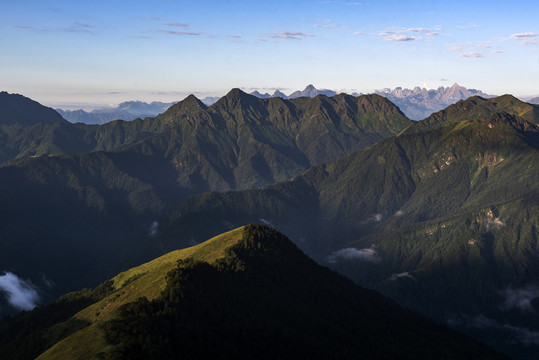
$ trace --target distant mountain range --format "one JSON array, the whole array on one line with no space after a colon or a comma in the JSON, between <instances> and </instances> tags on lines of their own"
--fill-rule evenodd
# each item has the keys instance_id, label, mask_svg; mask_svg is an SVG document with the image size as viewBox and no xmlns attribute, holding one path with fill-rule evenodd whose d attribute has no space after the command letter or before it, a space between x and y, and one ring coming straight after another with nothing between
<instances>
[{"instance_id":1,"label":"distant mountain range","mask_svg":"<svg viewBox=\"0 0 539 360\"><path fill-rule=\"evenodd\" d=\"M480 96L485 98L494 97L479 90L465 88L455 83L452 87L440 87L436 89L429 89L417 87L413 89L405 89L401 88L377 90L374 93L385 97L397 105L406 116L413 120L421 120L440 110L458 101L473 96ZM121 103L115 108L103 108L87 112L83 110L68 110L56 109L61 116L73 123L81 122L88 124L103 124L115 120L122 120L129 121L139 118L153 117L166 111L173 103L129 101ZM254 91L249 94L262 99L278 97L284 99L295 99L301 97L314 97L321 95L332 97L339 93L328 89L317 89L311 84L301 91L294 91L289 96L278 90L271 94ZM206 97L201 100L207 107L218 101L221 97ZM539 98L529 99L529 103L539 103ZM361 93L352 93L353 96L361 96Z\"/></svg>"},{"instance_id":2,"label":"distant mountain range","mask_svg":"<svg viewBox=\"0 0 539 360\"><path fill-rule=\"evenodd\" d=\"M486 94L479 90L465 88L455 83L450 87L440 87L437 89L429 89L417 87L413 89L405 89L398 87L392 90L386 89L375 91L375 93L386 97L395 104L405 113L407 117L413 120L421 120L426 118L432 114L445 108L450 105L473 96L479 96L487 99L494 96Z\"/></svg>"},{"instance_id":3,"label":"distant mountain range","mask_svg":"<svg viewBox=\"0 0 539 360\"><path fill-rule=\"evenodd\" d=\"M79 110L68 110L56 109L57 112L65 119L72 123L103 124L115 120L121 120L130 121L138 118L153 117L166 111L173 103L154 102L149 103L138 101L121 102L116 108L107 108L97 109L90 112L87 112L81 109Z\"/></svg>"},{"instance_id":4,"label":"distant mountain range","mask_svg":"<svg viewBox=\"0 0 539 360\"><path fill-rule=\"evenodd\" d=\"M480 96L486 98L493 97L478 90L468 89L455 83L452 87L440 87L436 90L417 87L413 89L405 89L398 87L393 90L389 89L378 90L374 92L387 98L398 106L409 119L416 120L421 120L426 118L435 112L439 111L460 100L466 99L472 96ZM303 91L295 91L288 96L277 90L271 95L267 93L263 94L256 91L250 94L262 98L279 97L287 99L302 97L314 97L321 94L332 97L338 93L329 89L319 90L312 85L308 85ZM360 93L352 93L353 96L360 96Z\"/></svg>"},{"instance_id":5,"label":"distant mountain range","mask_svg":"<svg viewBox=\"0 0 539 360\"><path fill-rule=\"evenodd\" d=\"M337 95L336 91L325 89L316 89L311 83L302 91L296 91L287 96L283 93L281 91L277 90L271 95L267 93L262 94L257 91L251 92L250 94L257 97L262 98L268 98L279 97L285 99L293 99L301 97L309 97L313 98L319 95L324 95L330 97Z\"/></svg>"}]
</instances>

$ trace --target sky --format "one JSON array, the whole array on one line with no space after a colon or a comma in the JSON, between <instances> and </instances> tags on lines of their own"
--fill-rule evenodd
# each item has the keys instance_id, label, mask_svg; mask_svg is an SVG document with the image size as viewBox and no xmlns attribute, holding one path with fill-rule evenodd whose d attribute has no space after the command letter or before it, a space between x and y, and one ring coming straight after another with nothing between
<instances>
[{"instance_id":1,"label":"sky","mask_svg":"<svg viewBox=\"0 0 539 360\"><path fill-rule=\"evenodd\" d=\"M181 100L191 93L199 97L220 96L237 87L247 91L273 92L277 88L287 94L311 84L320 89L326 88L342 92L371 92L377 89L450 86L454 83L495 95L509 93L521 97L539 95L539 2L535 0L496 1L420 1L346 0L186 1L164 0L140 1L54 1L0 0L0 90L24 95L49 106L67 109L101 107L131 100L172 102Z\"/></svg>"}]
</instances>

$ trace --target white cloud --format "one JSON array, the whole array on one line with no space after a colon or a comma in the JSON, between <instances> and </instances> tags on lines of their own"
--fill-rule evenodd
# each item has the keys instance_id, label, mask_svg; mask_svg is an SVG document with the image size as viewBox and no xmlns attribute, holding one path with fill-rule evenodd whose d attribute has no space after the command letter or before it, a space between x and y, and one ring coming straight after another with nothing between
<instances>
[{"instance_id":1,"label":"white cloud","mask_svg":"<svg viewBox=\"0 0 539 360\"><path fill-rule=\"evenodd\" d=\"M457 25L456 27L460 29L467 29L480 27L480 25L474 24L470 24L466 25Z\"/></svg>"},{"instance_id":2,"label":"white cloud","mask_svg":"<svg viewBox=\"0 0 539 360\"><path fill-rule=\"evenodd\" d=\"M303 40L309 37L314 37L315 35L308 33L289 31L280 31L282 32L272 33L266 33L262 36L272 38L276 39L293 40Z\"/></svg>"},{"instance_id":3,"label":"white cloud","mask_svg":"<svg viewBox=\"0 0 539 360\"><path fill-rule=\"evenodd\" d=\"M384 37L384 40L389 41L397 41L401 42L417 40L415 39L417 38L404 35L392 35Z\"/></svg>"},{"instance_id":4,"label":"white cloud","mask_svg":"<svg viewBox=\"0 0 539 360\"><path fill-rule=\"evenodd\" d=\"M166 30L157 30L157 32L174 35L179 35L184 36L182 35L191 36L197 36L202 34L195 32L178 31Z\"/></svg>"},{"instance_id":5,"label":"white cloud","mask_svg":"<svg viewBox=\"0 0 539 360\"><path fill-rule=\"evenodd\" d=\"M404 273L394 274L391 277L392 282L393 281L397 281L398 279L407 278L412 280L416 280L416 278L412 275L408 273L410 272L402 272Z\"/></svg>"},{"instance_id":6,"label":"white cloud","mask_svg":"<svg viewBox=\"0 0 539 360\"><path fill-rule=\"evenodd\" d=\"M440 35L437 32L429 29L419 27L421 28L392 28L381 31L379 35L384 38L385 41L399 41L404 42L409 41L420 40L425 39L422 37L413 36L413 34L423 34L429 37L436 36Z\"/></svg>"},{"instance_id":7,"label":"white cloud","mask_svg":"<svg viewBox=\"0 0 539 360\"><path fill-rule=\"evenodd\" d=\"M376 263L381 261L374 246L369 247L371 248L358 249L354 248L345 248L334 252L325 259L330 263L336 263L341 260L354 260L371 262Z\"/></svg>"},{"instance_id":8,"label":"white cloud","mask_svg":"<svg viewBox=\"0 0 539 360\"><path fill-rule=\"evenodd\" d=\"M5 274L0 276L0 290L4 292L7 298L8 303L19 310L31 310L36 306L39 300L39 296L35 288L31 282L20 279L14 274L10 272L6 272Z\"/></svg>"},{"instance_id":9,"label":"white cloud","mask_svg":"<svg viewBox=\"0 0 539 360\"><path fill-rule=\"evenodd\" d=\"M271 221L263 218L259 218L259 220L261 223L271 227L275 227Z\"/></svg>"},{"instance_id":10,"label":"white cloud","mask_svg":"<svg viewBox=\"0 0 539 360\"><path fill-rule=\"evenodd\" d=\"M529 32L525 32L527 33L520 33L514 34L509 37L512 39L520 39L533 38L537 37L537 33Z\"/></svg>"},{"instance_id":11,"label":"white cloud","mask_svg":"<svg viewBox=\"0 0 539 360\"><path fill-rule=\"evenodd\" d=\"M160 224L156 221L153 221L150 226L149 231L149 235L150 237L154 237L157 233L159 225Z\"/></svg>"},{"instance_id":12,"label":"white cloud","mask_svg":"<svg viewBox=\"0 0 539 360\"><path fill-rule=\"evenodd\" d=\"M320 28L333 29L334 27L334 25L332 24L316 24L312 26Z\"/></svg>"},{"instance_id":13,"label":"white cloud","mask_svg":"<svg viewBox=\"0 0 539 360\"><path fill-rule=\"evenodd\" d=\"M504 303L499 307L503 310L517 309L524 312L535 312L531 304L534 299L539 298L539 286L531 285L524 288L517 289L507 288L499 293L504 297Z\"/></svg>"},{"instance_id":14,"label":"white cloud","mask_svg":"<svg viewBox=\"0 0 539 360\"><path fill-rule=\"evenodd\" d=\"M167 26L180 27L187 27L191 24L185 23L179 23L175 22L177 23L169 23L163 24Z\"/></svg>"},{"instance_id":15,"label":"white cloud","mask_svg":"<svg viewBox=\"0 0 539 360\"><path fill-rule=\"evenodd\" d=\"M512 35L508 37L511 39L520 40L521 43L525 45L532 45L539 44L539 40L537 39L538 35L537 33L531 32L524 32L526 33L522 33L512 34Z\"/></svg>"},{"instance_id":16,"label":"white cloud","mask_svg":"<svg viewBox=\"0 0 539 360\"><path fill-rule=\"evenodd\" d=\"M469 58L481 58L485 56L481 53L477 52L471 52L473 53L469 53L461 54L460 57Z\"/></svg>"},{"instance_id":17,"label":"white cloud","mask_svg":"<svg viewBox=\"0 0 539 360\"><path fill-rule=\"evenodd\" d=\"M432 36L436 36L440 35L438 33L425 28L410 28L402 32L407 32L422 33L427 34Z\"/></svg>"}]
</instances>

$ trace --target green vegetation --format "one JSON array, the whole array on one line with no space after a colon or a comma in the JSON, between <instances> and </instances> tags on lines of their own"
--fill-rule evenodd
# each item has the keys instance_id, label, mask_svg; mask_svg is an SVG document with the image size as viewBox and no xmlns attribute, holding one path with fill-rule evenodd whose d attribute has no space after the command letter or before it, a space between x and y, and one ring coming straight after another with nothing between
<instances>
[{"instance_id":1,"label":"green vegetation","mask_svg":"<svg viewBox=\"0 0 539 360\"><path fill-rule=\"evenodd\" d=\"M424 133L406 133L380 142L341 160L315 167L290 181L255 190L200 195L183 202L161 234L161 240L172 248L182 246L186 240L204 238L229 226L254 222L268 222L288 235L309 254L319 261L327 264L362 285L375 288L403 304L444 323L456 316L486 316L499 324L498 336L475 334L493 345L521 358L527 358L538 349L530 341L523 347L519 331L539 332L536 315L523 316L499 310L505 299L499 294L509 287L517 289L535 284L539 281L537 229L539 222L539 127L521 118L505 112L473 120L452 121ZM332 253L348 247L354 256L347 257ZM509 334L502 324L510 324L518 329ZM468 324L463 323L459 329L469 331ZM185 238L172 235L182 232ZM369 259L366 254L376 254Z\"/></svg>"},{"instance_id":2,"label":"green vegetation","mask_svg":"<svg viewBox=\"0 0 539 360\"><path fill-rule=\"evenodd\" d=\"M40 355L37 359L94 358L110 359L227 358L329 358L333 357L383 359L501 359L505 357L466 337L406 310L372 291L358 287L348 280L317 264L306 256L283 235L272 229L258 225L250 225L221 235L195 247L174 252L113 278L115 291L106 293L101 299L72 318L87 321L89 325L70 334ZM28 359L33 357L16 347L12 358ZM158 280L162 285L159 292L147 284ZM102 311L90 320L86 316L98 308ZM136 297L125 295L130 291L137 292ZM32 345L32 334L25 339ZM37 310L26 315L29 320ZM65 322L55 326L66 327ZM105 287L111 290L110 281Z\"/></svg>"},{"instance_id":3,"label":"green vegetation","mask_svg":"<svg viewBox=\"0 0 539 360\"><path fill-rule=\"evenodd\" d=\"M38 109L30 114L36 121L22 124L13 119L0 124L0 153L0 162L8 160L0 168L0 248L0 262L5 268L16 269L20 275L38 282L43 272L58 285L45 299L50 299L83 286L94 286L113 274L164 253L149 234L153 221L158 221L189 196L212 190L244 189L290 179L314 164L338 158L400 131L410 123L395 106L383 98L375 95L356 98L344 95L290 101L279 99L261 100L235 89L209 109L192 95L157 117L129 121L114 121L101 126L68 123L64 121L39 121L41 115L54 111L22 97L2 93L2 98L19 100L31 110L35 104Z\"/></svg>"}]
</instances>

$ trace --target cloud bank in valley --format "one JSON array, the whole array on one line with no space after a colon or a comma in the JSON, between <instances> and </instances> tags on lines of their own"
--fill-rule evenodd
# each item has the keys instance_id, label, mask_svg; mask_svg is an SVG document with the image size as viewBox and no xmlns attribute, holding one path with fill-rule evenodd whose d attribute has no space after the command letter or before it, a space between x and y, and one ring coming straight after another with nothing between
<instances>
[{"instance_id":1,"label":"cloud bank in valley","mask_svg":"<svg viewBox=\"0 0 539 360\"><path fill-rule=\"evenodd\" d=\"M325 258L330 263L336 263L342 260L352 260L365 261L375 263L382 261L373 245L369 248L360 249L350 248L345 248L334 252L330 255Z\"/></svg>"},{"instance_id":2,"label":"cloud bank in valley","mask_svg":"<svg viewBox=\"0 0 539 360\"><path fill-rule=\"evenodd\" d=\"M31 310L36 306L39 300L39 296L37 291L29 279L28 281L21 279L11 272L7 272L0 276L0 291L4 293L9 304L18 310Z\"/></svg>"}]
</instances>

